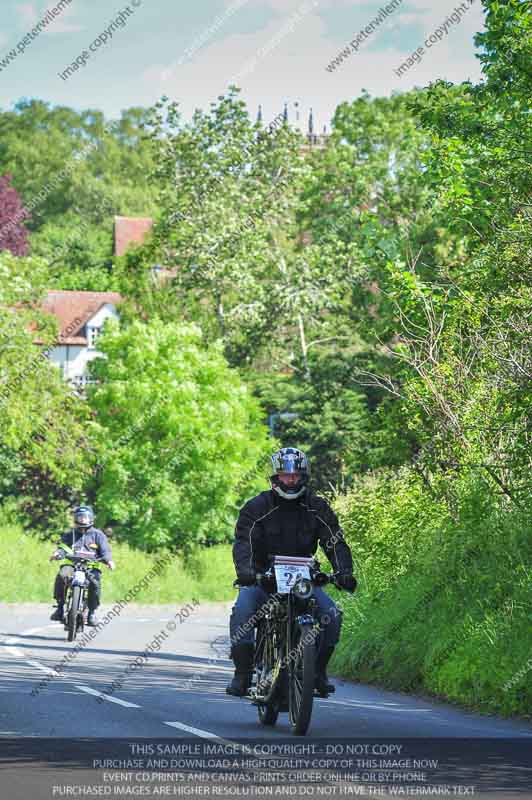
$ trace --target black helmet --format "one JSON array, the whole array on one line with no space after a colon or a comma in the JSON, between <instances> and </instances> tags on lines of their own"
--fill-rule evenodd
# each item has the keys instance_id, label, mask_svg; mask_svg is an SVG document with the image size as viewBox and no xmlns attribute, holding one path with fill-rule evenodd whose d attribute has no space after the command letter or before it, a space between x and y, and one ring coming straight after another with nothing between
<instances>
[{"instance_id":1,"label":"black helmet","mask_svg":"<svg viewBox=\"0 0 532 800\"><path fill-rule=\"evenodd\" d=\"M94 519L93 509L89 506L79 506L75 508L73 513L75 526L79 528L89 528L93 525Z\"/></svg>"},{"instance_id":2,"label":"black helmet","mask_svg":"<svg viewBox=\"0 0 532 800\"><path fill-rule=\"evenodd\" d=\"M272 488L277 494L285 499L295 499L301 496L305 490L310 476L307 458L303 452L298 449L289 447L284 447L272 455L271 459L273 472L270 478L272 484ZM279 473L298 473L300 477L299 481L292 486L288 486L281 481L279 477Z\"/></svg>"}]
</instances>

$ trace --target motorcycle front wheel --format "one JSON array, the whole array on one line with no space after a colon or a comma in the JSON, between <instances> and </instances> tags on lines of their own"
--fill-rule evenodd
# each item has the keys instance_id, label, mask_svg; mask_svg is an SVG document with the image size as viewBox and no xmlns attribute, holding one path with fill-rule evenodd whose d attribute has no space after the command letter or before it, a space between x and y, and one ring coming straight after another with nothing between
<instances>
[{"instance_id":1,"label":"motorcycle front wheel","mask_svg":"<svg viewBox=\"0 0 532 800\"><path fill-rule=\"evenodd\" d=\"M71 589L71 600L68 612L67 625L67 630L68 632L67 637L69 642L74 640L77 632L78 622L78 616L80 612L82 599L82 587L78 586L73 586Z\"/></svg>"},{"instance_id":2,"label":"motorcycle front wheel","mask_svg":"<svg viewBox=\"0 0 532 800\"><path fill-rule=\"evenodd\" d=\"M306 735L312 714L315 680L316 642L308 626L298 625L295 630L288 677L289 689L289 717L293 733L297 735Z\"/></svg>"}]
</instances>

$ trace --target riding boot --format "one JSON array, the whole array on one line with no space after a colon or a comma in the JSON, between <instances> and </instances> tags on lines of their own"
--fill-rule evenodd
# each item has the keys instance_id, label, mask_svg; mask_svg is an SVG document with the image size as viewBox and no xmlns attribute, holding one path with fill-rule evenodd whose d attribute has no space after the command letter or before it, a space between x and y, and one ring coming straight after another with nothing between
<instances>
[{"instance_id":1,"label":"riding boot","mask_svg":"<svg viewBox=\"0 0 532 800\"><path fill-rule=\"evenodd\" d=\"M329 682L326 671L327 665L334 651L334 646L321 647L316 662L316 672L315 687L319 694L330 694L335 692L335 686Z\"/></svg>"},{"instance_id":2,"label":"riding boot","mask_svg":"<svg viewBox=\"0 0 532 800\"><path fill-rule=\"evenodd\" d=\"M91 627L96 627L97 623L97 619L95 611L99 604L97 596L94 590L94 584L89 585L88 598L88 610L87 625Z\"/></svg>"},{"instance_id":3,"label":"riding boot","mask_svg":"<svg viewBox=\"0 0 532 800\"><path fill-rule=\"evenodd\" d=\"M57 607L53 613L50 618L53 621L63 622L64 610L64 604L62 603L58 603Z\"/></svg>"},{"instance_id":4,"label":"riding boot","mask_svg":"<svg viewBox=\"0 0 532 800\"><path fill-rule=\"evenodd\" d=\"M226 693L235 696L243 696L247 694L252 682L254 655L254 645L251 643L241 643L232 647L231 652L231 656L235 665L235 673L231 682L226 688Z\"/></svg>"}]
</instances>

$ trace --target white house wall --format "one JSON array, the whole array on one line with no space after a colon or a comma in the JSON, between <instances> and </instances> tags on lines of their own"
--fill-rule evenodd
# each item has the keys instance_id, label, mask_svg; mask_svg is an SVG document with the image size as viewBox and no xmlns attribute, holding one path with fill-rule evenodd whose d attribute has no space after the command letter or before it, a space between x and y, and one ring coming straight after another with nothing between
<instances>
[{"instance_id":1,"label":"white house wall","mask_svg":"<svg viewBox=\"0 0 532 800\"><path fill-rule=\"evenodd\" d=\"M63 345L53 349L50 354L50 360L61 368L63 377L67 380L69 380L83 376L87 372L87 363L102 354L96 350L89 350L86 346L78 345Z\"/></svg>"},{"instance_id":2,"label":"white house wall","mask_svg":"<svg viewBox=\"0 0 532 800\"><path fill-rule=\"evenodd\" d=\"M88 326L93 327L101 327L105 321L110 318L118 320L119 316L116 310L116 307L112 304L105 304L87 323Z\"/></svg>"},{"instance_id":3,"label":"white house wall","mask_svg":"<svg viewBox=\"0 0 532 800\"><path fill-rule=\"evenodd\" d=\"M59 367L65 380L71 380L79 378L87 374L87 366L89 362L102 355L102 353L96 349L91 349L87 346L83 345L62 345L54 348L51 352L49 357L50 361ZM119 316L114 305L110 304L106 304L88 321L87 326L101 328L106 320L111 318L119 320Z\"/></svg>"}]
</instances>

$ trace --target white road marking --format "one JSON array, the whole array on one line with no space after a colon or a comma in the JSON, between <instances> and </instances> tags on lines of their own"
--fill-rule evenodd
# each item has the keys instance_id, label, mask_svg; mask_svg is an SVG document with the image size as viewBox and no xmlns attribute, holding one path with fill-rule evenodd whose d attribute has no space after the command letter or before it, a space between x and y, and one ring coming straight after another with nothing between
<instances>
[{"instance_id":1,"label":"white road marking","mask_svg":"<svg viewBox=\"0 0 532 800\"><path fill-rule=\"evenodd\" d=\"M252 750L250 745L233 741L213 733L200 729L175 721L165 721L163 724L170 726L205 739L214 739L232 747L237 750L241 750L245 754L252 754ZM266 761L269 755L265 754L253 754L258 759L263 759Z\"/></svg>"},{"instance_id":2,"label":"white road marking","mask_svg":"<svg viewBox=\"0 0 532 800\"><path fill-rule=\"evenodd\" d=\"M234 744L234 743L224 739L220 736L213 733L184 724L179 722L173 721L165 721L163 724L179 729L205 739L213 739Z\"/></svg>"},{"instance_id":3,"label":"white road marking","mask_svg":"<svg viewBox=\"0 0 532 800\"><path fill-rule=\"evenodd\" d=\"M27 663L36 668L42 671L48 673L46 674L56 675L55 671L47 667L46 667L38 662L33 660L26 660L26 664Z\"/></svg>"},{"instance_id":4,"label":"white road marking","mask_svg":"<svg viewBox=\"0 0 532 800\"><path fill-rule=\"evenodd\" d=\"M141 708L141 706L137 704L132 703L106 694L92 688L80 685L76 685L76 688L89 694L99 697L101 697L106 700L120 705L125 707L136 708Z\"/></svg>"},{"instance_id":5,"label":"white road marking","mask_svg":"<svg viewBox=\"0 0 532 800\"><path fill-rule=\"evenodd\" d=\"M325 698L321 701L324 702L345 706L353 708L366 708L377 711L386 711L390 713L417 712L429 712L433 713L435 709L429 708L406 708L399 706L396 708L391 708L388 706L384 707L383 704L377 704L365 703L357 701L348 701L330 700Z\"/></svg>"},{"instance_id":6,"label":"white road marking","mask_svg":"<svg viewBox=\"0 0 532 800\"><path fill-rule=\"evenodd\" d=\"M12 647L6 646L6 651L10 653L12 655L19 658L23 658L24 657L24 653L16 647Z\"/></svg>"},{"instance_id":7,"label":"white road marking","mask_svg":"<svg viewBox=\"0 0 532 800\"><path fill-rule=\"evenodd\" d=\"M46 627L40 626L42 627L32 628L22 632L18 635L24 636L28 636L33 635L42 631L46 628L52 626L44 626Z\"/></svg>"}]
</instances>

